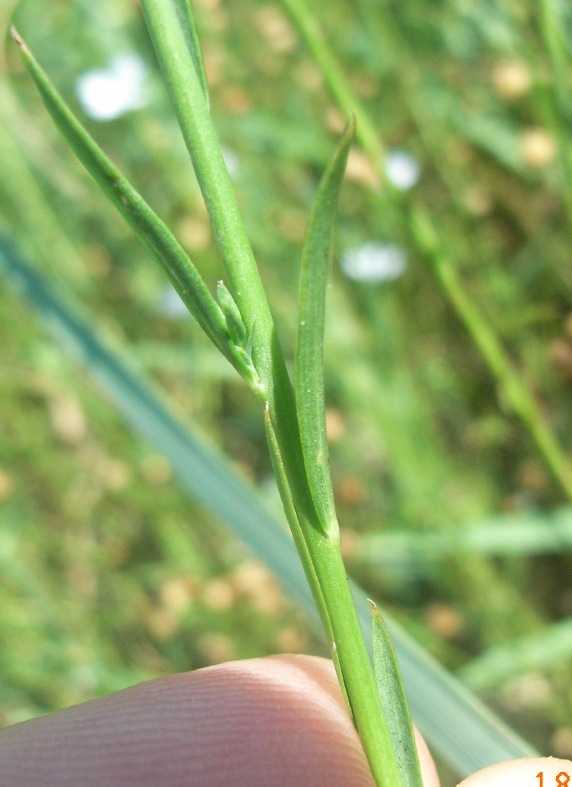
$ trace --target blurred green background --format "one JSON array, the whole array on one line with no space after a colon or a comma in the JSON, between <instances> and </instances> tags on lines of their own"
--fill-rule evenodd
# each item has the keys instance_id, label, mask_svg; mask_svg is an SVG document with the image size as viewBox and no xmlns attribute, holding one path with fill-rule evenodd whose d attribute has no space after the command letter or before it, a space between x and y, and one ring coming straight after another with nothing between
<instances>
[{"instance_id":1,"label":"blurred green background","mask_svg":"<svg viewBox=\"0 0 572 787\"><path fill-rule=\"evenodd\" d=\"M350 158L340 209L328 307L326 386L332 470L349 571L439 661L456 673L532 744L547 754L572 757L572 638L570 429L572 422L572 324L570 86L571 10L548 3L469 0L394 2L332 0L313 9L356 97L362 103L384 148L386 162L378 167L357 145ZM8 724L158 675L277 652L326 652L303 614L287 601L269 572L248 555L228 531L180 492L168 462L125 426L106 396L45 331L29 306L3 281L0 293L0 723ZM0 229L112 346L121 348L253 484L271 509L280 512L258 408L239 379L180 308L161 274L75 161L52 125L9 42L4 49L0 88ZM345 118L284 3L198 0L194 4L209 79L213 113L287 356L293 357L299 250L315 189ZM22 1L14 11L18 27L47 71L101 145L180 238L211 287L222 274L208 221L136 4L120 0ZM514 372L511 382L482 355L489 334L501 347ZM449 269L481 321L471 334L464 311L445 284ZM415 231L410 217L418 209L435 227L437 251ZM553 462L534 428L539 419L562 449ZM0 7L2 36L16 4L6 1ZM511 396L533 402L532 416L523 417Z\"/></svg>"}]
</instances>

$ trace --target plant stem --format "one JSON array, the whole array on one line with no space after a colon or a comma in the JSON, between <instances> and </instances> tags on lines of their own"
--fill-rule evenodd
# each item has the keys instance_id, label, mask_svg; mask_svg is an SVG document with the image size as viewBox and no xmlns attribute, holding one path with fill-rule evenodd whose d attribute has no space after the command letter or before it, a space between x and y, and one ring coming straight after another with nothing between
<instances>
[{"instance_id":1,"label":"plant stem","mask_svg":"<svg viewBox=\"0 0 572 787\"><path fill-rule=\"evenodd\" d=\"M553 475L568 498L572 500L572 465L540 411L533 396L522 382L491 327L484 319L466 293L456 272L439 246L438 236L425 213L418 208L414 214L413 232L419 246L427 256L431 263L435 273L493 374L499 382L501 390L507 402L527 428Z\"/></svg>"},{"instance_id":2,"label":"plant stem","mask_svg":"<svg viewBox=\"0 0 572 787\"><path fill-rule=\"evenodd\" d=\"M393 747L388 723L380 702L378 689L343 563L338 543L328 539L320 543L322 537L318 535L311 547L312 551L319 550L320 560L315 563L320 584L324 591L325 602L329 610L334 639L330 642L331 651L337 655L357 729L377 784L386 787L396 787L403 783L402 777Z\"/></svg>"},{"instance_id":3,"label":"plant stem","mask_svg":"<svg viewBox=\"0 0 572 787\"><path fill-rule=\"evenodd\" d=\"M331 510L331 491L312 495L306 466L314 452L312 440L306 442L309 457L304 455L297 404L270 312L207 107L204 87L195 68L202 59L188 50L195 38L180 31L184 0L143 0L159 59L166 72L171 93L215 228L215 234L235 295L219 284L217 303L177 240L78 122L15 30L11 32L48 110L82 163L162 265L212 341L232 362L235 349L247 352L235 366L247 380L253 371L257 384L250 387L262 402L270 450L287 518L327 635L340 683L378 786L399 787L403 784L395 748L384 712L342 560L335 514ZM323 373L321 351L328 251L339 190L351 137L351 127L325 176L309 228L306 253L313 260L309 272L315 277L313 293L323 301L312 311L306 302L304 314L318 321L317 329L304 333L304 350L298 360L310 386ZM310 408L321 423L318 455L325 452L325 421L322 405L311 396ZM314 486L323 484L325 465L311 475ZM250 368L250 352L242 345L249 335L256 369ZM302 419L307 435L312 438L313 422Z\"/></svg>"},{"instance_id":4,"label":"plant stem","mask_svg":"<svg viewBox=\"0 0 572 787\"><path fill-rule=\"evenodd\" d=\"M146 21L198 179L212 222L216 241L222 256L234 296L247 330L253 332L253 360L265 389L265 422L270 450L285 510L304 569L328 636L333 660L377 784L387 787L399 787L401 778L365 642L343 564L337 531L331 529L325 533L310 492L302 448L294 393L279 344L271 314L226 168L198 74L180 23L180 0L141 0Z\"/></svg>"},{"instance_id":5,"label":"plant stem","mask_svg":"<svg viewBox=\"0 0 572 787\"><path fill-rule=\"evenodd\" d=\"M295 23L302 35L321 71L332 94L342 110L348 116L354 114L356 121L356 136L363 148L369 155L375 167L379 169L382 179L384 178L384 162L385 154L383 145L375 128L329 46L321 29L306 4L304 0L283 0Z\"/></svg>"},{"instance_id":6,"label":"plant stem","mask_svg":"<svg viewBox=\"0 0 572 787\"><path fill-rule=\"evenodd\" d=\"M400 787L401 776L392 745L389 729L383 710L364 638L340 552L339 537L323 531L316 515L308 521L297 503L309 493L299 487L297 474L290 478L285 467L284 454L275 435L269 413L266 411L265 417L270 451L284 508L302 564L325 629L331 654L350 714L358 731L376 783L382 787Z\"/></svg>"},{"instance_id":7,"label":"plant stem","mask_svg":"<svg viewBox=\"0 0 572 787\"><path fill-rule=\"evenodd\" d=\"M188 39L181 25L181 5L186 6L186 0L142 0L141 5L157 57L209 214L216 242L221 254L232 292L241 313L248 333L253 332L253 360L259 375L270 396L273 384L284 385L286 370L274 331L274 324L266 296L246 232L210 113L203 86L188 45Z\"/></svg>"}]
</instances>

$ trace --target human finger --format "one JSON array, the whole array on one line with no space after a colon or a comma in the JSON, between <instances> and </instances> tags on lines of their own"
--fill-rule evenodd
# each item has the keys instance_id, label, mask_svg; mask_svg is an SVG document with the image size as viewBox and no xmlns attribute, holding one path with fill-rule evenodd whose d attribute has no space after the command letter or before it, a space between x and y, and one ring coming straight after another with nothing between
<instances>
[{"instance_id":1,"label":"human finger","mask_svg":"<svg viewBox=\"0 0 572 787\"><path fill-rule=\"evenodd\" d=\"M279 785L283 787L373 787L373 781L358 737L347 715L332 664L324 659L300 656L277 656L269 658L233 662L153 681L9 728L0 735L0 772L5 783L13 787L73 787L161 785L165 787L230 787ZM420 754L426 775L426 787L439 787L433 764L425 746L420 743Z\"/></svg>"}]
</instances>

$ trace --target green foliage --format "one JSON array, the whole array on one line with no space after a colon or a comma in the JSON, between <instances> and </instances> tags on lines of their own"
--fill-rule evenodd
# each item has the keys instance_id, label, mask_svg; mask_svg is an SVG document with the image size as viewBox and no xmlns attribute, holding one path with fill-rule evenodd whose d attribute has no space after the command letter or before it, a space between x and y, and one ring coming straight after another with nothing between
<instances>
[{"instance_id":1,"label":"green foliage","mask_svg":"<svg viewBox=\"0 0 572 787\"><path fill-rule=\"evenodd\" d=\"M552 521L567 499L531 435L465 327L427 252L405 222L402 204L423 208L438 230L439 251L452 265L465 297L479 311L565 453L569 455L570 353L569 179L567 175L569 102L554 69L568 49L568 20L534 23L535 3L435 4L420 0L387 8L372 0L339 1L315 19L386 151L407 150L420 164L420 180L409 192L385 191L382 213L374 168L352 153L337 226L338 250L351 250L373 240L402 246L408 253L408 269L398 280L377 284L348 280L334 257L325 338L327 421L334 490L350 571L431 652L452 671L480 664L492 679L478 677L484 697L541 751L570 756L566 736L572 703L567 632L553 628L569 614L569 540ZM127 432L101 397L40 331L17 297L2 293L1 457L3 566L31 566L27 579L2 571L2 642L16 642L18 648L2 649L2 713L11 722L151 675L211 662L220 656L205 635L214 630L240 656L319 646L300 623L300 644L287 643L287 615L256 612L258 602L243 593L230 611L214 610L201 600L212 581L232 583L244 554L174 489L158 458ZM0 223L18 245L87 314L97 315L98 330L124 349L258 486L270 507L276 507L256 402L193 324L161 313L162 274L143 262L140 247L81 175L42 112L9 47L2 83ZM208 10L198 3L197 22L205 52L213 117L228 159L238 160L232 175L287 358L294 357L297 266L305 223L342 118L301 37L276 8L239 0ZM87 121L99 142L180 239L213 293L221 277L235 295L212 242L191 169L154 68L145 81L150 106L107 123ZM151 68L154 60L134 3L51 3L49 16L40 0L24 0L15 19L52 77L72 104L76 77L90 67L103 67L117 51L137 50ZM56 405L70 389L87 426L70 443L55 417ZM163 601L189 572L198 586L179 614ZM540 642L546 633L551 658L528 658L522 644ZM418 706L415 717L439 738L444 738ZM495 530L474 534L470 525L492 520ZM566 43L558 51L544 39L556 34ZM439 705L425 685L427 705ZM395 539L408 536L401 553Z\"/></svg>"},{"instance_id":2,"label":"green foliage","mask_svg":"<svg viewBox=\"0 0 572 787\"><path fill-rule=\"evenodd\" d=\"M406 777L397 758L396 740L391 737L388 716L394 705L382 706L384 692L377 692L370 663L339 550L340 544L335 518L329 469L325 463L326 443L322 345L327 261L332 240L332 228L351 137L351 126L323 178L309 226L303 257L302 291L300 315L301 339L297 367L298 385L296 402L275 334L275 329L205 100L202 63L196 52L198 44L189 6L182 7L178 1L143 0L147 25L190 153L225 265L246 318L230 293L219 281L217 306L206 285L171 233L98 147L67 106L14 27L10 31L45 106L79 160L159 262L209 338L230 359L263 404L268 442L287 519L319 611L347 707L358 731L375 781L383 787L405 783ZM251 328L250 350L245 347L246 335L245 318ZM297 416L301 429L300 437L292 427L292 415ZM414 747L411 728L401 733L411 738L410 747ZM325 532L317 533L321 521ZM397 679L386 671L387 680ZM254 366L253 353L261 371Z\"/></svg>"},{"instance_id":3,"label":"green foliage","mask_svg":"<svg viewBox=\"0 0 572 787\"><path fill-rule=\"evenodd\" d=\"M296 406L305 465L314 504L324 532L338 539L339 531L336 515L329 463L324 395L323 362L323 339L325 327L325 311L327 284L331 261L334 222L338 207L339 196L350 146L355 130L355 122L352 118L345 131L342 141L321 182L309 222L302 253L299 297L295 376Z\"/></svg>"}]
</instances>

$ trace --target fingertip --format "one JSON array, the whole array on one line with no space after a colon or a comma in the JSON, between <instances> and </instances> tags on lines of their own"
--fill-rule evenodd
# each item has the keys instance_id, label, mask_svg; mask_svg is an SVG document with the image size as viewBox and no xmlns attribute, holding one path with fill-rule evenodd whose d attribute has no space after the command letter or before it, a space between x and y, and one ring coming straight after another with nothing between
<instances>
[{"instance_id":1,"label":"fingertip","mask_svg":"<svg viewBox=\"0 0 572 787\"><path fill-rule=\"evenodd\" d=\"M232 785L300 787L326 783L332 787L372 787L373 782L356 734L336 693L335 674L324 660L299 657L280 657L235 662L144 683L115 694L9 728L0 737L3 783L18 787L40 784L44 787L97 787L101 784L174 787L191 784L195 787L228 787Z\"/></svg>"},{"instance_id":2,"label":"fingertip","mask_svg":"<svg viewBox=\"0 0 572 787\"><path fill-rule=\"evenodd\" d=\"M97 787L101 784L174 787L191 784L195 787L227 787L231 785L305 787L327 784L331 787L373 787L374 782L358 736L348 717L332 663L320 658L300 656L277 656L222 664L193 672L154 680L6 730L0 736L0 755L3 779L13 787L41 784L45 787ZM422 739L417 739L426 787L439 787L433 761Z\"/></svg>"}]
</instances>

